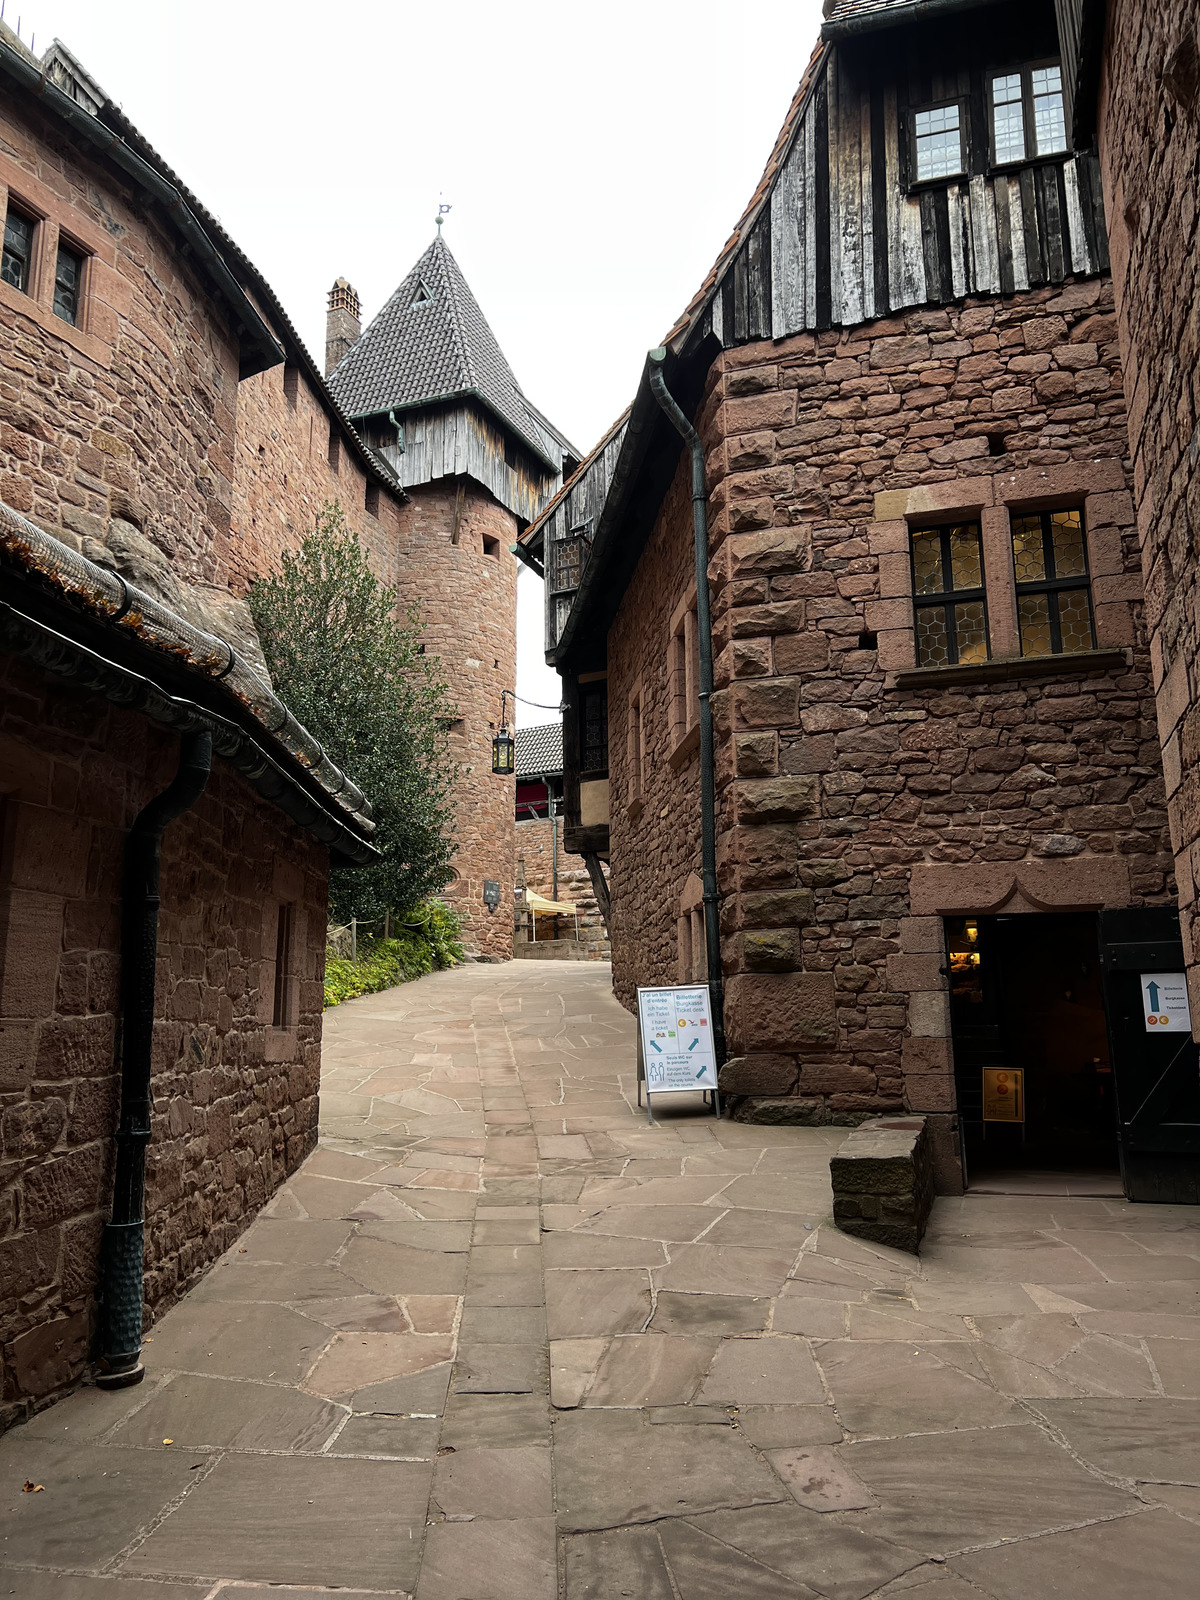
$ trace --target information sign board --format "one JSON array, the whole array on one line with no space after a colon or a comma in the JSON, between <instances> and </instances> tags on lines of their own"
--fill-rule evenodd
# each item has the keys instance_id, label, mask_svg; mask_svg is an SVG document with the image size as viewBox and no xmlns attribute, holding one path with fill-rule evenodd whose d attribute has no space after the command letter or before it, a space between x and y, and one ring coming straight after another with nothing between
<instances>
[{"instance_id":1,"label":"information sign board","mask_svg":"<svg viewBox=\"0 0 1200 1600\"><path fill-rule=\"evenodd\" d=\"M1023 1069L984 1069L983 1071L983 1121L988 1122L1010 1122L1023 1123L1025 1119Z\"/></svg>"},{"instance_id":2,"label":"information sign board","mask_svg":"<svg viewBox=\"0 0 1200 1600\"><path fill-rule=\"evenodd\" d=\"M709 990L705 984L672 987L639 988L637 993L642 1070L648 1095L675 1094L699 1090L717 1094L717 1067L714 1047Z\"/></svg>"},{"instance_id":3,"label":"information sign board","mask_svg":"<svg viewBox=\"0 0 1200 1600\"><path fill-rule=\"evenodd\" d=\"M1140 975L1145 1030L1149 1033L1171 1032L1192 1033L1186 975L1178 972L1145 974Z\"/></svg>"}]
</instances>

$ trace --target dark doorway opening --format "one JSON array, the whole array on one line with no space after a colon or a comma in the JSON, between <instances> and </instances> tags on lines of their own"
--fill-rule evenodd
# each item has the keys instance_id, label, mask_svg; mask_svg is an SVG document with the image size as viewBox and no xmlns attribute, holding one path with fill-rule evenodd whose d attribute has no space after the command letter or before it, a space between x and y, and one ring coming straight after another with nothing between
<instances>
[{"instance_id":1,"label":"dark doorway opening","mask_svg":"<svg viewBox=\"0 0 1200 1600\"><path fill-rule=\"evenodd\" d=\"M946 919L956 1083L968 1186L994 1186L1005 1175L1057 1174L1062 1185L1069 1175L1078 1182L1060 1192L1091 1191L1120 1193L1117 1118L1102 987L1098 922L1095 915L1025 915ZM1029 1187L1029 1181L1014 1181L1013 1188Z\"/></svg>"}]
</instances>

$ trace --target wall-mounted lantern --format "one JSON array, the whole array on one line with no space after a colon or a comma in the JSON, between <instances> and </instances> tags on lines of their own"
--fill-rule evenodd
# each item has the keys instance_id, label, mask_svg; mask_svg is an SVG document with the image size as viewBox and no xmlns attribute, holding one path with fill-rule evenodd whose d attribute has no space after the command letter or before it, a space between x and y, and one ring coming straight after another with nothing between
<instances>
[{"instance_id":1,"label":"wall-mounted lantern","mask_svg":"<svg viewBox=\"0 0 1200 1600\"><path fill-rule=\"evenodd\" d=\"M515 742L507 728L502 726L498 733L493 736L492 745L492 770L494 774L509 776L515 772Z\"/></svg>"}]
</instances>

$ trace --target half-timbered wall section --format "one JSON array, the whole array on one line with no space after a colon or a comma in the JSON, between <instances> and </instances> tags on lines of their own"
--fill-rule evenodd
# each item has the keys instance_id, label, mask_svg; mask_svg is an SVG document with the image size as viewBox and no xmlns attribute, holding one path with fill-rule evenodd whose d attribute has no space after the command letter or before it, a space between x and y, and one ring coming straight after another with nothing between
<instances>
[{"instance_id":1,"label":"half-timbered wall section","mask_svg":"<svg viewBox=\"0 0 1200 1600\"><path fill-rule=\"evenodd\" d=\"M596 527L626 435L628 421L624 416L598 445L591 458L551 504L542 522L546 617L546 650L552 651L559 640L590 553Z\"/></svg>"},{"instance_id":2,"label":"half-timbered wall section","mask_svg":"<svg viewBox=\"0 0 1200 1600\"><path fill-rule=\"evenodd\" d=\"M1006 294L1108 269L1097 157L1067 149L1036 155L1030 115L1024 117L1028 157L1006 161L994 138L994 83L1059 61L1054 9L1040 0L1014 1L830 43L772 190L691 338L712 332L724 347L831 326L850 326L922 304L945 304L977 294ZM918 178L915 145L915 115L930 107L947 109L960 122L962 170L950 177Z\"/></svg>"},{"instance_id":3,"label":"half-timbered wall section","mask_svg":"<svg viewBox=\"0 0 1200 1600\"><path fill-rule=\"evenodd\" d=\"M1093 153L1072 149L1068 73L1052 76L1060 61L1055 5L1049 0L983 0L928 17L906 0L842 1L833 12L761 187L725 256L667 344L681 358L709 355L757 341L866 323L918 307L1029 291L1107 272L1109 260L1098 160ZM639 441L621 424L600 445L533 532L547 566L546 649L560 652L571 608L612 483L623 478ZM951 153L941 157L942 176L923 176L916 141L929 111L947 113ZM1059 100L1034 96L1059 82Z\"/></svg>"},{"instance_id":4,"label":"half-timbered wall section","mask_svg":"<svg viewBox=\"0 0 1200 1600\"><path fill-rule=\"evenodd\" d=\"M533 521L560 481L562 448L547 435L547 455L558 463L554 468L505 436L504 431L479 408L463 404L407 412L397 419L402 428L402 436L386 418L365 425L366 435L406 489L451 477L468 477L487 488L496 499L523 522Z\"/></svg>"}]
</instances>

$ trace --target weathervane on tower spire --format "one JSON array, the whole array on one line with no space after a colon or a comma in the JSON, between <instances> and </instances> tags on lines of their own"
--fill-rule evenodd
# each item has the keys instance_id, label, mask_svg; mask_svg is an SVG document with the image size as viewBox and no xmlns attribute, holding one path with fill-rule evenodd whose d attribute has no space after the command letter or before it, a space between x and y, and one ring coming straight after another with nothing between
<instances>
[{"instance_id":1,"label":"weathervane on tower spire","mask_svg":"<svg viewBox=\"0 0 1200 1600\"><path fill-rule=\"evenodd\" d=\"M452 205L439 201L438 214L436 219L437 235L440 240L441 236L444 216L452 209Z\"/></svg>"}]
</instances>

